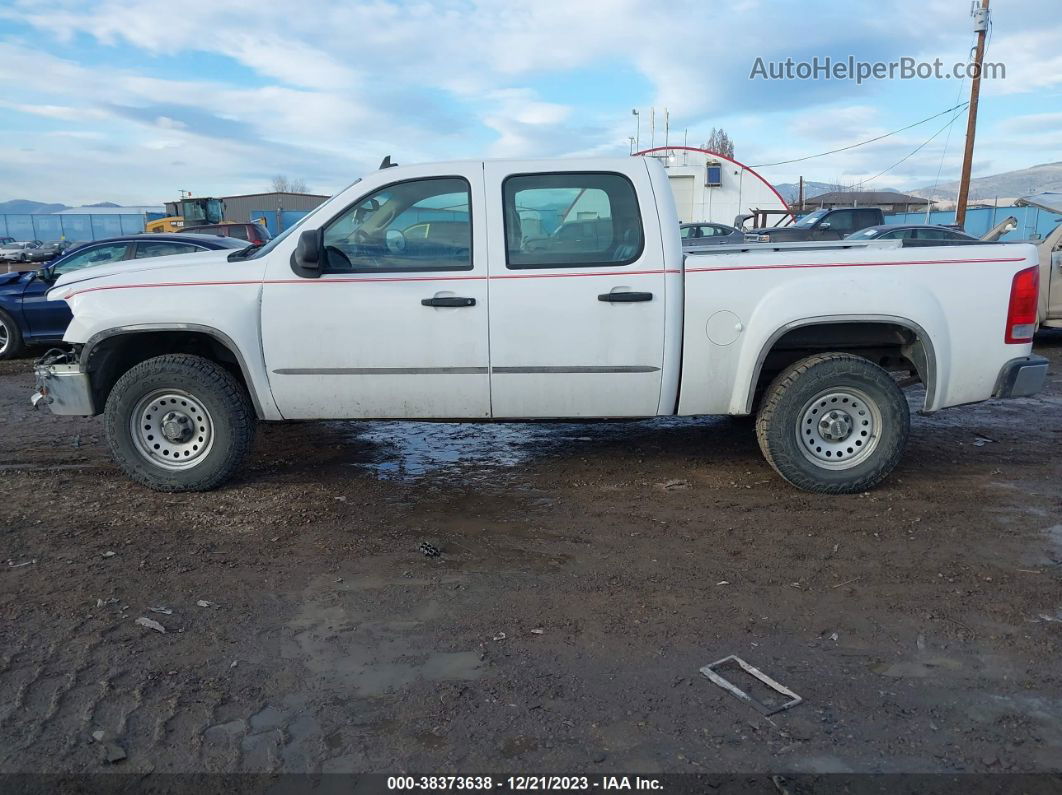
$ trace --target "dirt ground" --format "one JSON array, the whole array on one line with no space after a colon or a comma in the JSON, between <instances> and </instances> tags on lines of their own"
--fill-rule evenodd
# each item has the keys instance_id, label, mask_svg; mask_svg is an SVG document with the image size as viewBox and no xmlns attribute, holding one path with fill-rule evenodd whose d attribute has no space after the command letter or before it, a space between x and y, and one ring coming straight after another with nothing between
<instances>
[{"instance_id":1,"label":"dirt ground","mask_svg":"<svg viewBox=\"0 0 1062 795\"><path fill-rule=\"evenodd\" d=\"M1062 335L1037 344L1053 361L1050 388L1036 399L981 404L914 419L907 458L884 487L856 497L825 497L798 492L780 481L762 460L748 423L722 419L585 424L457 425L346 422L262 427L246 472L226 488L208 494L158 495L127 481L106 454L101 421L60 418L30 409L30 359L0 365L0 772L343 771L399 773L1061 771L1062 756ZM803 703L768 719L711 683L699 668L735 653L802 696ZM157 621L165 634L135 623L140 617ZM421 554L424 541L442 550L437 558Z\"/></svg>"}]
</instances>

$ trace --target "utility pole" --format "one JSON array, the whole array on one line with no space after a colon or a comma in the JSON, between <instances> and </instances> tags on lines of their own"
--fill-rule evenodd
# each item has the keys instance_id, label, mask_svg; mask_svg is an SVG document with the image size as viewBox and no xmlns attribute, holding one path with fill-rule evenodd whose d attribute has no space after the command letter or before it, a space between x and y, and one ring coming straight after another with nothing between
<instances>
[{"instance_id":1,"label":"utility pole","mask_svg":"<svg viewBox=\"0 0 1062 795\"><path fill-rule=\"evenodd\" d=\"M799 180L798 206L802 212L804 204L805 198L805 194L804 177L800 175Z\"/></svg>"},{"instance_id":2,"label":"utility pole","mask_svg":"<svg viewBox=\"0 0 1062 795\"><path fill-rule=\"evenodd\" d=\"M636 109L632 109L632 113L636 118L636 135L634 141L635 151L640 151L640 112Z\"/></svg>"},{"instance_id":3,"label":"utility pole","mask_svg":"<svg viewBox=\"0 0 1062 795\"><path fill-rule=\"evenodd\" d=\"M986 38L989 20L989 0L981 0L980 6L973 6L972 13L974 20L974 29L977 34L977 41L974 59L975 72L972 77L972 81L965 150L954 222L961 228L965 225L971 175L979 97Z\"/></svg>"}]
</instances>

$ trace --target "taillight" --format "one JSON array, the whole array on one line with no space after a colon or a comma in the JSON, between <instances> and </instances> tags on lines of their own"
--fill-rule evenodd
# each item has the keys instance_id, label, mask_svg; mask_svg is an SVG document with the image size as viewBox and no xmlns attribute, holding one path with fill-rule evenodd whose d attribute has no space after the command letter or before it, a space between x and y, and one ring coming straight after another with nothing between
<instances>
[{"instance_id":1,"label":"taillight","mask_svg":"<svg viewBox=\"0 0 1062 795\"><path fill-rule=\"evenodd\" d=\"M1038 312L1039 265L1019 271L1013 276L1005 334L1005 344L1029 343L1034 336Z\"/></svg>"}]
</instances>

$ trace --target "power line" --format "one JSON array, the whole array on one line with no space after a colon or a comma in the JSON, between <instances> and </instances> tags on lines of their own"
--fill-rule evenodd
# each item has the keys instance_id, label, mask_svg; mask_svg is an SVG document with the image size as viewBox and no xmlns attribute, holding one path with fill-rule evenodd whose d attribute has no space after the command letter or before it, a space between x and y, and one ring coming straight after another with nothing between
<instances>
[{"instance_id":1,"label":"power line","mask_svg":"<svg viewBox=\"0 0 1062 795\"><path fill-rule=\"evenodd\" d=\"M881 140L913 128L939 117L955 111L964 109L970 103L964 102L902 128L858 143L821 153L790 160L755 165L751 168L761 168L796 163L849 150Z\"/></svg>"},{"instance_id":2,"label":"power line","mask_svg":"<svg viewBox=\"0 0 1062 795\"><path fill-rule=\"evenodd\" d=\"M945 130L949 129L963 111L959 109L946 124L921 144L904 157L875 176L857 183L859 185L864 185L877 179L887 173L907 160L930 143Z\"/></svg>"}]
</instances>

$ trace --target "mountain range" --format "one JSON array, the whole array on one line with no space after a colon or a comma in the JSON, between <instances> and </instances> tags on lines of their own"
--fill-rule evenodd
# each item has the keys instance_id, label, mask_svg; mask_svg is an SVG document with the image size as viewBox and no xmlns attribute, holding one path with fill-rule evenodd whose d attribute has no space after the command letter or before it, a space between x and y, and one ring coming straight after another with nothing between
<instances>
[{"instance_id":1,"label":"mountain range","mask_svg":"<svg viewBox=\"0 0 1062 795\"><path fill-rule=\"evenodd\" d=\"M972 179L970 186L970 200L992 200L998 197L1014 198L1037 193L1053 191L1062 191L1062 162L1055 162L989 176ZM940 200L955 200L960 184L955 181L941 184L935 188L930 186L910 190L911 195Z\"/></svg>"},{"instance_id":2,"label":"mountain range","mask_svg":"<svg viewBox=\"0 0 1062 795\"><path fill-rule=\"evenodd\" d=\"M46 203L22 199L16 199L0 203L0 214L49 214L71 209L68 205L57 203ZM104 207L111 208L122 206L112 202L98 202L84 207Z\"/></svg>"},{"instance_id":3,"label":"mountain range","mask_svg":"<svg viewBox=\"0 0 1062 795\"><path fill-rule=\"evenodd\" d=\"M998 197L1012 199L1031 194L1052 191L1062 191L1062 162L1055 162L973 179L970 188L970 201L992 200ZM877 189L891 192L902 192L910 195L937 200L955 200L960 185L957 180L933 186L927 186L901 191L891 188ZM851 186L805 180L805 197L810 198L827 192L852 190ZM798 183L782 183L774 186L788 203L798 200L799 188Z\"/></svg>"}]
</instances>

